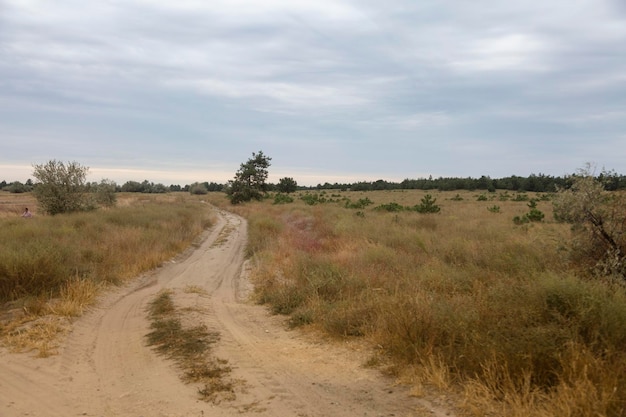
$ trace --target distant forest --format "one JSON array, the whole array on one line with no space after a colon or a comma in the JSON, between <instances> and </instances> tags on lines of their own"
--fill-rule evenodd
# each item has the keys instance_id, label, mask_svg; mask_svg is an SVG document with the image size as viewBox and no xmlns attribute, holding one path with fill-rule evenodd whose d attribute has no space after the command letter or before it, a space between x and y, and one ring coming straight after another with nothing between
<instances>
[{"instance_id":1,"label":"distant forest","mask_svg":"<svg viewBox=\"0 0 626 417\"><path fill-rule=\"evenodd\" d=\"M494 192L498 190L508 190L522 192L555 192L557 187L568 188L576 175L560 177L556 177L542 174L532 174L528 177L514 176L494 179L487 176L476 178L443 177L435 178L406 179L400 182L391 182L380 179L372 182L365 181L352 183L326 183L315 186L297 186L298 190L340 190L363 191L386 190L410 190L408 189L451 191L462 190L484 190ZM160 183L156 184L145 179L144 182L128 181L122 185L116 185L117 192L162 193L179 191L193 192L194 187L199 187L209 192L223 191L227 185L214 182L201 182L183 186L174 184L167 186ZM611 191L626 189L626 176L612 172L604 172L596 177L605 184L605 189ZM16 193L30 192L35 185L30 179L25 183L0 181L0 190ZM271 183L267 185L267 191L277 191L277 185ZM97 185L97 183L88 183L88 187Z\"/></svg>"}]
</instances>

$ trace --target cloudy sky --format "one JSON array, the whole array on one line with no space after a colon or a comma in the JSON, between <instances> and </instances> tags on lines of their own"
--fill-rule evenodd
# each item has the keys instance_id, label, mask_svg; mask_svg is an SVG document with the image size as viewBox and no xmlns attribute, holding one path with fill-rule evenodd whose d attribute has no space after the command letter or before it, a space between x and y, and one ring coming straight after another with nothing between
<instances>
[{"instance_id":1,"label":"cloudy sky","mask_svg":"<svg viewBox=\"0 0 626 417\"><path fill-rule=\"evenodd\" d=\"M388 0L384 1L356 0L0 0L0 179L25 181L32 175L32 165L54 160L75 161L90 168L90 180L112 179L121 184L129 180L184 184L201 181L226 182L252 153L261 150L272 158L271 182L288 175L303 185L383 179L391 181L432 176L468 177L543 174L560 176L572 173L588 162L626 175L626 3L622 0Z\"/></svg>"}]
</instances>

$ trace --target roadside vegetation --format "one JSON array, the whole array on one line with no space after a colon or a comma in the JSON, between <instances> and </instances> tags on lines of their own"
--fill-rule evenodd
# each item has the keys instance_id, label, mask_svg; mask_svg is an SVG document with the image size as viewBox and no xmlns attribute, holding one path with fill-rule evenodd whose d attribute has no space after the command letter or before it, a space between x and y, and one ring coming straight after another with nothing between
<instances>
[{"instance_id":1,"label":"roadside vegetation","mask_svg":"<svg viewBox=\"0 0 626 417\"><path fill-rule=\"evenodd\" d=\"M118 284L156 266L188 247L212 221L209 206L198 203L201 199L244 216L249 224L248 256L253 259L256 301L287 317L291 326L319 330L337 338L357 338L373 347L370 363L415 385L415 393L433 386L456 393L465 412L472 416L532 416L611 417L626 416L626 239L625 196L583 170L563 183L558 193L543 193L492 189L471 191L409 190L352 191L322 190L293 191L293 182L285 180L286 189L276 195L261 187L233 205L232 194L205 191L170 194L116 194L116 206L45 216L32 195L23 192L0 204L0 340L16 351L37 348L42 356L53 352L52 335L65 329L63 318L79 315L106 285ZM165 293L152 313L155 321L185 331L172 304ZM22 207L33 207L34 218L19 218ZM201 332L192 337L211 342L216 335ZM207 384L207 397L218 391Z\"/></svg>"},{"instance_id":2,"label":"roadside vegetation","mask_svg":"<svg viewBox=\"0 0 626 417\"><path fill-rule=\"evenodd\" d=\"M142 195L124 194L116 195L118 205L94 211L80 211L66 214L46 215L39 208L34 196L27 194L14 194L3 193L0 208L0 342L15 350L38 349L40 355L48 355L54 351L54 334L64 330L70 317L78 316L94 301L103 288L122 283L160 265L191 245L213 221L210 207L188 193L160 195ZM24 207L30 207L35 216L25 219L19 216Z\"/></svg>"},{"instance_id":3,"label":"roadside vegetation","mask_svg":"<svg viewBox=\"0 0 626 417\"><path fill-rule=\"evenodd\" d=\"M560 196L556 220L552 206L556 195L545 193L400 191L346 192L332 191L294 193L292 201L278 204L273 196L263 201L231 207L216 193L211 200L249 219L248 255L253 258L257 301L268 305L274 313L288 315L290 326L317 329L339 338L359 338L376 348L369 365L378 366L414 384L417 393L431 385L456 392L466 414L474 416L626 416L626 297L620 251L597 230L597 217L567 217ZM619 232L619 217L606 217L611 213L621 213L617 194L604 195L595 202L614 204L601 212L606 230ZM579 244L590 236L604 242L601 266L614 261L608 275L587 256L593 255L589 245ZM422 204L433 209L423 211L411 209Z\"/></svg>"}]
</instances>

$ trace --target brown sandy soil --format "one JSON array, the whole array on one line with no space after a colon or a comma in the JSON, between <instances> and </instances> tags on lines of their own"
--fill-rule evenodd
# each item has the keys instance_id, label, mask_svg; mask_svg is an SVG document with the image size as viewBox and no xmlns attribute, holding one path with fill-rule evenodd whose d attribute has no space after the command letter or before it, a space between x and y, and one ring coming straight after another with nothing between
<instances>
[{"instance_id":1,"label":"brown sandy soil","mask_svg":"<svg viewBox=\"0 0 626 417\"><path fill-rule=\"evenodd\" d=\"M11 354L0 350L0 417L32 416L52 417L87 416L144 416L237 416L242 415L269 416L449 416L454 414L435 405L439 402L409 396L409 389L362 365L369 353L355 345L323 342L313 336L285 329L284 318L269 315L264 307L246 301L250 288L246 275L243 251L247 232L245 220L230 213L219 211L217 223L197 248L126 286L104 295L98 305L74 323L71 333L64 339L57 355L46 358L36 358L31 354ZM193 307L193 317L222 335L213 349L216 357L227 360L232 369L229 379L236 381L234 398L213 402L201 401L196 385L182 383L179 368L147 346L145 336L150 330L146 307L162 289L171 289L176 295L176 303L183 307Z\"/></svg>"}]
</instances>

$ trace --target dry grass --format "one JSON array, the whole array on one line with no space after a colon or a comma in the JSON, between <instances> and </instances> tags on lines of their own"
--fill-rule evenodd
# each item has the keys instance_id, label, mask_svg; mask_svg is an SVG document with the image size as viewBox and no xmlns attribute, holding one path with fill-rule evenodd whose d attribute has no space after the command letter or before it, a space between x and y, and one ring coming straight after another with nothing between
<instances>
[{"instance_id":1,"label":"dry grass","mask_svg":"<svg viewBox=\"0 0 626 417\"><path fill-rule=\"evenodd\" d=\"M0 342L20 351L35 349L50 351L42 344L25 342L44 336L52 341L55 332L53 326L43 325L48 330L42 335L38 325L26 325L17 329L12 322L41 320L45 324L48 316L78 317L96 300L99 293L109 285L121 283L161 264L190 246L207 227L214 222L210 205L201 203L199 198L185 193L154 195L120 194L118 198L118 207L83 213L49 216L39 213L35 202L30 194L2 194L0 203L0 309L0 322L4 323L0 329L13 329L0 332ZM34 214L33 218L23 219L19 215L26 203Z\"/></svg>"},{"instance_id":2,"label":"dry grass","mask_svg":"<svg viewBox=\"0 0 626 417\"><path fill-rule=\"evenodd\" d=\"M56 316L47 315L43 317L35 316L30 316L7 323L0 328L4 344L8 347L11 352L21 352L35 350L38 357L46 357L56 354L58 336L68 332L70 328L70 323L67 318Z\"/></svg>"},{"instance_id":3,"label":"dry grass","mask_svg":"<svg viewBox=\"0 0 626 417\"><path fill-rule=\"evenodd\" d=\"M415 206L428 193L417 191L341 192L319 192L315 200L328 202L309 206L297 198L293 204L273 205L271 200L231 207L249 220L249 253L257 263L254 273L258 301L270 304L274 312L289 315L292 326L311 325L338 337L363 337L379 346L397 370L418 368L416 382L464 392L464 408L472 415L520 415L626 416L626 331L622 329L626 314L626 295L623 288L579 279L570 264L568 244L572 234L567 226L553 222L551 202L540 200L537 208L545 213L544 222L516 225L512 219L529 211L525 198L546 197L513 193L445 192L429 192L441 207L439 214L420 214L408 211L390 212L373 210L379 205L393 203L403 206ZM346 209L346 204L368 199L374 204L357 209Z\"/></svg>"},{"instance_id":4,"label":"dry grass","mask_svg":"<svg viewBox=\"0 0 626 417\"><path fill-rule=\"evenodd\" d=\"M184 316L191 310L176 307L174 291L169 290L160 292L154 300L149 304L148 311L151 322L151 331L146 336L149 345L154 347L157 352L174 361L183 372L182 380L187 383L199 384L198 392L201 399L208 402L218 403L224 400L233 400L235 396L235 389L236 381L229 379L231 369L227 361L214 357L211 353L211 346L219 340L219 333L210 330L204 325L197 325L189 326L184 324L196 320Z\"/></svg>"},{"instance_id":5,"label":"dry grass","mask_svg":"<svg viewBox=\"0 0 626 417\"><path fill-rule=\"evenodd\" d=\"M15 218L19 217L27 206L34 216L39 216L36 200L31 193L27 193L15 194L4 191L0 191L0 219Z\"/></svg>"}]
</instances>

